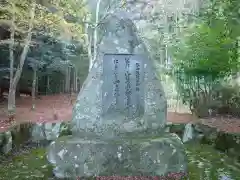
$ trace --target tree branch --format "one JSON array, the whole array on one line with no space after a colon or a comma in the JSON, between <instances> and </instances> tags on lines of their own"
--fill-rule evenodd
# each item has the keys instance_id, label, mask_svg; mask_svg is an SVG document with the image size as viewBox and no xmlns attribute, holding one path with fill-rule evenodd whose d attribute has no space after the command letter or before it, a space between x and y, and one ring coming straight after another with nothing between
<instances>
[{"instance_id":1,"label":"tree branch","mask_svg":"<svg viewBox=\"0 0 240 180\"><path fill-rule=\"evenodd\" d=\"M9 39L1 40L0 43L0 45L11 45L9 44L15 45L19 45L24 47L25 46L25 42L27 41L23 40L16 40L15 38L13 42L11 38ZM39 44L41 44L35 41L29 41L29 46L34 46Z\"/></svg>"}]
</instances>

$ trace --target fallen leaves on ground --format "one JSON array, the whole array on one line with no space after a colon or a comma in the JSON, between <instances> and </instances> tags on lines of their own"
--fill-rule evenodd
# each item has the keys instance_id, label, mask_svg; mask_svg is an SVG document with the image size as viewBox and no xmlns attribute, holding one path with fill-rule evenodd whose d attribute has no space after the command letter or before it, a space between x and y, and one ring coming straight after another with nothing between
<instances>
[{"instance_id":1,"label":"fallen leaves on ground","mask_svg":"<svg viewBox=\"0 0 240 180\"><path fill-rule=\"evenodd\" d=\"M32 101L31 97L21 97L16 100L16 111L15 122L9 122L8 120L7 105L6 101L0 105L0 132L6 131L7 129L15 124L26 122L36 122L40 123L45 122L52 122L67 121L71 120L72 116L72 108L77 96L76 94L70 96L69 94L62 94L58 95L53 95L41 96L37 98L35 102L36 106L35 110L32 110ZM201 120L202 123L212 127L215 127L219 129L224 131L236 133L240 133L240 119L231 118L223 117L213 118L205 119ZM180 113L169 111L167 117L168 122L177 123L183 123L194 122L193 116L189 113Z\"/></svg>"}]
</instances>

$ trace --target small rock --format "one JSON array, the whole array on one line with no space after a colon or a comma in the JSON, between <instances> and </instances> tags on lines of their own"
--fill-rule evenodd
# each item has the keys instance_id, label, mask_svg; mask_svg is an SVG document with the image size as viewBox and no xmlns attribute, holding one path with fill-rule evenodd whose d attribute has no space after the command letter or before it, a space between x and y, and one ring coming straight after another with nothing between
<instances>
[{"instance_id":1,"label":"small rock","mask_svg":"<svg viewBox=\"0 0 240 180\"><path fill-rule=\"evenodd\" d=\"M33 141L38 142L36 141L47 140L54 140L58 138L60 134L63 129L61 128L62 124L63 123L38 123L34 125L32 131L32 135Z\"/></svg>"}]
</instances>

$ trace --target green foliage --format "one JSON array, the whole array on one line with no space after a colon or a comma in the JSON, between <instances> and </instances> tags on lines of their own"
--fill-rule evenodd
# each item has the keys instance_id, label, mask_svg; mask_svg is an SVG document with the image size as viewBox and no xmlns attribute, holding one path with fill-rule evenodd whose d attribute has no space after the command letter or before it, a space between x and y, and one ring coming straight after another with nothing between
<instances>
[{"instance_id":1,"label":"green foliage","mask_svg":"<svg viewBox=\"0 0 240 180\"><path fill-rule=\"evenodd\" d=\"M37 70L38 86L40 86L40 91L46 91L47 81L49 81L48 89L51 88L50 92L59 92L59 90L63 88L63 80L67 81L66 75L66 71L69 66L79 70L82 69L82 64L89 64L85 60L84 55L87 54L85 48L82 43L84 34L83 29L84 26L83 21L87 13L85 1L65 0L30 0L32 1L25 0L21 1L13 0L4 0L0 5L0 28L4 30L4 36L0 35L0 63L2 68L0 72L0 80L3 75L9 76L9 68L10 52L9 47L13 44L13 61L15 69L20 69L20 57L22 56L24 47L26 44L30 26L29 22L32 5L36 5L34 12L33 28L31 30L31 38L27 52L24 57L24 64L21 75L20 84L28 84L29 87L33 82L33 71ZM14 38L9 37L11 32L14 34ZM73 76L71 73L69 76Z\"/></svg>"},{"instance_id":2,"label":"green foliage","mask_svg":"<svg viewBox=\"0 0 240 180\"><path fill-rule=\"evenodd\" d=\"M174 56L176 59L174 62L177 68L176 71L182 69L187 76L210 77L214 80L220 77L223 77L231 73L238 66L238 62L236 56L236 39L232 39L226 36L223 31L222 27L211 28L205 24L200 24L189 30L186 35L183 42L180 42L175 48Z\"/></svg>"},{"instance_id":3,"label":"green foliage","mask_svg":"<svg viewBox=\"0 0 240 180\"><path fill-rule=\"evenodd\" d=\"M67 22L65 17L71 17L77 19L84 19L87 12L85 6L82 1L66 0L68 1L54 1L42 0L36 0L29 1L25 0L21 1L14 0L12 1L6 0L5 3L1 3L0 8L0 26L3 27L9 31L12 31L11 26L14 30L15 37L14 41L23 43L21 44L17 43L15 46L24 46L24 39L28 30L28 25L30 7L31 3L37 3L34 20L34 25L32 33L35 38L30 44L35 48L37 48L45 44L46 44L46 38L50 38L50 37L56 41L63 41L59 43L65 43L71 41L72 38L78 41L82 39L83 33L83 24L78 22ZM9 39L3 39L0 44L10 44ZM45 40L43 40L43 36L45 36Z\"/></svg>"},{"instance_id":4,"label":"green foliage","mask_svg":"<svg viewBox=\"0 0 240 180\"><path fill-rule=\"evenodd\" d=\"M224 79L237 73L239 69L238 47L239 48L237 37L240 35L236 28L239 28L239 23L235 22L238 17L238 13L230 13L230 7L239 6L236 1L230 0L223 0L221 1L211 1L209 8L199 15L199 20L194 24L189 24L188 28L185 29L183 37L172 47L172 54L174 58L173 65L172 74L176 81L178 89L183 100L183 102L189 104L191 110L199 116L204 116L208 115L208 111L213 108L227 101L220 98L219 87ZM234 99L235 103L240 103L238 98L233 98L233 93L230 93L229 101Z\"/></svg>"},{"instance_id":5,"label":"green foliage","mask_svg":"<svg viewBox=\"0 0 240 180\"><path fill-rule=\"evenodd\" d=\"M229 86L222 86L218 89L215 90L215 92L219 95L218 98L218 102L220 102L213 107L212 108L216 113L221 114L229 114L235 116L239 116L240 100L240 89L239 85Z\"/></svg>"}]
</instances>

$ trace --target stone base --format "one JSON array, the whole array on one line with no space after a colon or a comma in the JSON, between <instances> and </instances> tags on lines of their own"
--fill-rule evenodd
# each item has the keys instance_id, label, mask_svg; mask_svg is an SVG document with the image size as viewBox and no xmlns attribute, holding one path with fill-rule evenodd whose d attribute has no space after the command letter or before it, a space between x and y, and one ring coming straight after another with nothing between
<instances>
[{"instance_id":1,"label":"stone base","mask_svg":"<svg viewBox=\"0 0 240 180\"><path fill-rule=\"evenodd\" d=\"M57 139L60 136L62 136L66 134L68 135L72 132L70 132L70 127L68 123L62 122L54 123L50 122L48 123L37 123L33 125L31 133L32 139L32 140L36 142L44 140L49 140L49 141Z\"/></svg>"},{"instance_id":2,"label":"stone base","mask_svg":"<svg viewBox=\"0 0 240 180\"><path fill-rule=\"evenodd\" d=\"M70 136L62 137L51 143L48 153L48 161L55 166L54 174L59 178L64 178L69 177L73 178L91 176L110 176L114 175L121 176L138 176L142 175L147 176L159 176L171 173L186 172L187 163L183 145L178 137L174 134L168 134L155 138L154 137L142 139L138 138L124 139L116 141L106 141L78 138Z\"/></svg>"}]
</instances>

